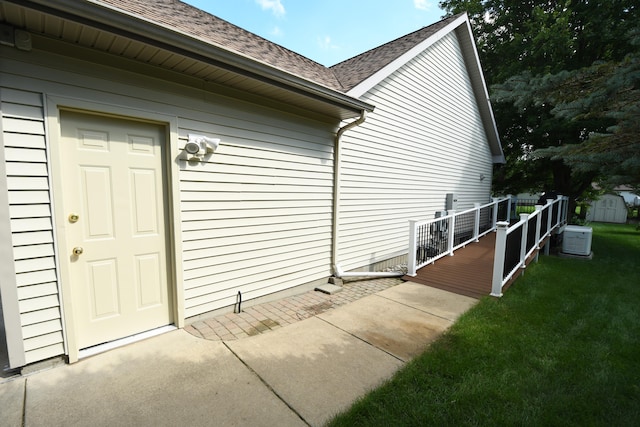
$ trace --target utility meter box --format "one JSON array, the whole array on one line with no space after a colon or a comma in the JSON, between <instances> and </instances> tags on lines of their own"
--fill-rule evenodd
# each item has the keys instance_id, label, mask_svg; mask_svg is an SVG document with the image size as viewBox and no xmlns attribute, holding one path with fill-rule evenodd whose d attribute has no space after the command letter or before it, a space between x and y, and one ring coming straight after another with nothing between
<instances>
[{"instance_id":1,"label":"utility meter box","mask_svg":"<svg viewBox=\"0 0 640 427\"><path fill-rule=\"evenodd\" d=\"M587 227L570 225L565 227L562 243L562 252L567 254L587 256L591 254L592 232L592 227Z\"/></svg>"},{"instance_id":2,"label":"utility meter box","mask_svg":"<svg viewBox=\"0 0 640 427\"><path fill-rule=\"evenodd\" d=\"M457 210L458 200L458 195L454 193L447 193L446 196L446 202L445 209L448 211L453 210Z\"/></svg>"}]
</instances>

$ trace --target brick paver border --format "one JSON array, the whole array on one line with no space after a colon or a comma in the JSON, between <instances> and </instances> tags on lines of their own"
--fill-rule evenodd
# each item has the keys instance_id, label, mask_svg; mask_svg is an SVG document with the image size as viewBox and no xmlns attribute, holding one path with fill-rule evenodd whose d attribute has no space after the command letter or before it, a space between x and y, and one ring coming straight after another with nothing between
<instances>
[{"instance_id":1,"label":"brick paver border","mask_svg":"<svg viewBox=\"0 0 640 427\"><path fill-rule=\"evenodd\" d=\"M244 309L239 313L229 313L194 322L183 329L197 337L215 341L226 341L239 339L268 332L313 316L346 304L404 282L402 279L393 277L345 282L341 291L331 295L316 291L309 291L302 294L288 297L268 303L258 304Z\"/></svg>"}]
</instances>

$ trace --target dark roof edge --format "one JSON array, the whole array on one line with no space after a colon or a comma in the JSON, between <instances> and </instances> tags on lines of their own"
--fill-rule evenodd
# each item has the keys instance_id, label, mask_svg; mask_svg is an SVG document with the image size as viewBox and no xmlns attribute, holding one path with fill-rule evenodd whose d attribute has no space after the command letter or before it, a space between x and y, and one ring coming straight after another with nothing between
<instances>
[{"instance_id":1,"label":"dark roof edge","mask_svg":"<svg viewBox=\"0 0 640 427\"><path fill-rule=\"evenodd\" d=\"M450 21L447 24L425 39L421 42L415 45L375 72L347 91L348 94L354 97L359 98L373 87L416 56L417 52L421 52L433 44L445 35L459 27L466 19L466 13L462 13L431 25L436 25L446 20ZM393 42L400 40L409 35L393 40ZM408 34L410 35L416 32Z\"/></svg>"},{"instance_id":2,"label":"dark roof edge","mask_svg":"<svg viewBox=\"0 0 640 427\"><path fill-rule=\"evenodd\" d=\"M504 154L487 87L471 26L468 18L465 18L464 25L458 26L455 30L460 41L461 38L461 47L472 81L473 90L476 97L481 116L485 125L485 131L489 142L493 157L493 163L507 163Z\"/></svg>"},{"instance_id":3,"label":"dark roof edge","mask_svg":"<svg viewBox=\"0 0 640 427\"><path fill-rule=\"evenodd\" d=\"M381 45L372 48L353 57L344 60L329 67L329 68L333 68L345 63L353 60L370 53L371 52L378 50L387 46L395 43L400 40L404 39L424 30L427 28L443 23L443 21L451 20L452 21L465 14L466 13L462 13L448 17L445 17L440 20L419 29L412 32L396 38Z\"/></svg>"},{"instance_id":4,"label":"dark roof edge","mask_svg":"<svg viewBox=\"0 0 640 427\"><path fill-rule=\"evenodd\" d=\"M109 6L103 3L68 0L5 0L11 3L82 23L127 37L212 64L227 70L271 84L278 87L309 96L315 99L357 112L364 110L373 111L374 106L342 92L327 87L243 55L229 51L189 35L176 31L120 9Z\"/></svg>"}]
</instances>

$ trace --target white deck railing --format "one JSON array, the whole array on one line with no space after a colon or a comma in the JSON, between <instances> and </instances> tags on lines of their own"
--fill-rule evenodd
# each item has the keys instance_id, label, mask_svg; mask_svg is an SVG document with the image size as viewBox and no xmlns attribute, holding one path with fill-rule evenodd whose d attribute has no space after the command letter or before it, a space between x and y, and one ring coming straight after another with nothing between
<instances>
[{"instance_id":1,"label":"white deck railing","mask_svg":"<svg viewBox=\"0 0 640 427\"><path fill-rule=\"evenodd\" d=\"M408 259L408 276L416 276L419 268L434 262L438 259L448 255L453 255L455 250L471 242L477 242L479 238L496 229L497 222L508 220L511 209L511 197L498 199L494 198L492 202L484 205L476 203L474 208L460 212L448 211L446 216L428 220L410 220Z\"/></svg>"},{"instance_id":2,"label":"white deck railing","mask_svg":"<svg viewBox=\"0 0 640 427\"><path fill-rule=\"evenodd\" d=\"M509 222L498 222L495 248L491 296L502 297L502 290L505 284L521 269L526 268L526 260L535 252L539 251L544 240L548 238L555 230L567 223L568 203L568 197L558 196L556 200L549 199L545 205L536 205L533 214L520 214L520 220L509 227ZM546 249L550 246L547 242Z\"/></svg>"},{"instance_id":3,"label":"white deck railing","mask_svg":"<svg viewBox=\"0 0 640 427\"><path fill-rule=\"evenodd\" d=\"M411 220L409 230L408 269L407 276L417 276L417 270L447 255L452 256L456 250L472 242L477 242L479 238L492 231L496 231L496 237L491 296L501 296L504 285L521 269L526 268L526 260L540 249L545 240L555 231L567 223L568 207L568 198L560 195L555 199L549 199L545 205L536 205L533 213L520 215L520 220L509 227L509 221L512 210L512 198L508 196L500 199L494 198L492 202L484 205L476 203L474 208L459 212L451 211L445 216L429 220ZM517 213L517 206L513 206L513 211Z\"/></svg>"}]
</instances>

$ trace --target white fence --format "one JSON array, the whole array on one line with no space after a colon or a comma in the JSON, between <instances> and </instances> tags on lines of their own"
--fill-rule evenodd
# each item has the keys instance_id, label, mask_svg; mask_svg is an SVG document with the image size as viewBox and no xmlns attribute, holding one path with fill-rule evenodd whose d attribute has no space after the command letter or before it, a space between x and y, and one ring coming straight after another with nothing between
<instances>
[{"instance_id":1,"label":"white fence","mask_svg":"<svg viewBox=\"0 0 640 427\"><path fill-rule=\"evenodd\" d=\"M549 199L545 205L536 205L533 214L520 214L520 220L509 227L509 222L497 222L496 237L491 295L497 297L502 296L502 290L505 284L521 269L525 268L527 259L541 249L541 244L558 228L567 223L568 197L558 196L555 200Z\"/></svg>"},{"instance_id":2,"label":"white fence","mask_svg":"<svg viewBox=\"0 0 640 427\"><path fill-rule=\"evenodd\" d=\"M508 220L511 209L511 197L495 199L490 203L483 205L477 203L474 208L460 212L448 211L446 215L435 219L418 221L410 220L408 260L408 276L417 276L417 270L447 255L453 255L455 250L471 242L476 242L482 236L496 229L496 223Z\"/></svg>"}]
</instances>

